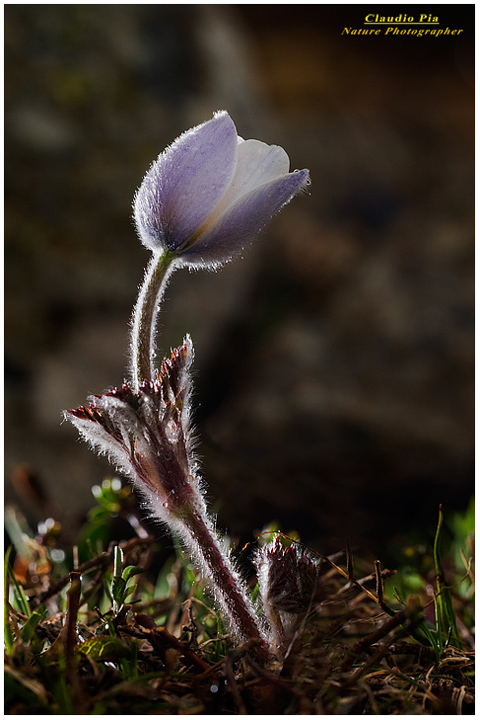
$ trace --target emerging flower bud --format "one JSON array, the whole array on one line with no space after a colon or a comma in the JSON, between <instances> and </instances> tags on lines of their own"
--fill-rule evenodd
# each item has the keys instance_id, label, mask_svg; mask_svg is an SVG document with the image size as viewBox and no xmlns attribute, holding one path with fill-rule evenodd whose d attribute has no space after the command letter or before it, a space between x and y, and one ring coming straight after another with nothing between
<instances>
[{"instance_id":1,"label":"emerging flower bud","mask_svg":"<svg viewBox=\"0 0 480 720\"><path fill-rule=\"evenodd\" d=\"M273 605L279 610L290 613L299 613L307 607L314 591L317 574L317 565L307 552L296 545L284 546L277 535L274 541L266 545L259 550L257 558L257 564L261 595L264 600Z\"/></svg>"},{"instance_id":2,"label":"emerging flower bud","mask_svg":"<svg viewBox=\"0 0 480 720\"><path fill-rule=\"evenodd\" d=\"M222 111L206 122L185 132L159 156L146 175L136 195L134 203L134 217L141 242L152 251L166 251L181 259L183 264L214 267L228 261L245 247L280 209L309 184L309 170L289 172L289 158L283 148L251 139L245 140L238 136L234 123L226 111Z\"/></svg>"},{"instance_id":3,"label":"emerging flower bud","mask_svg":"<svg viewBox=\"0 0 480 720\"><path fill-rule=\"evenodd\" d=\"M307 608L314 594L318 571L317 565L307 552L295 544L285 547L277 535L274 541L259 549L256 560L260 595L271 627L272 643L282 654L285 650L295 623L296 616Z\"/></svg>"}]
</instances>

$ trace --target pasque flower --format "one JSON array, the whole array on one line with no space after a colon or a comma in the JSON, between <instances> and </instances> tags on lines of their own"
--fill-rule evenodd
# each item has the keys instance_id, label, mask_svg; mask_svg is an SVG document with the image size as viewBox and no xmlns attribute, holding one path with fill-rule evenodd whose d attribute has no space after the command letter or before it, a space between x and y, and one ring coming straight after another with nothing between
<instances>
[{"instance_id":1,"label":"pasque flower","mask_svg":"<svg viewBox=\"0 0 480 720\"><path fill-rule=\"evenodd\" d=\"M252 653L263 663L269 656L267 636L225 547L218 536L206 508L193 446L189 421L190 369L194 351L189 338L162 363L160 373L155 370L155 334L158 309L168 279L175 268L181 266L216 267L229 260L251 241L272 216L309 182L308 170L289 173L289 158L282 148L239 137L233 122L226 112L220 112L211 120L182 134L152 165L135 197L134 217L141 240L153 253L133 314L131 339L130 380L122 386L89 398L89 404L67 412L66 416L98 453L105 454L141 491L153 513L179 535L208 582L227 621L238 641L254 640Z\"/></svg>"},{"instance_id":2,"label":"pasque flower","mask_svg":"<svg viewBox=\"0 0 480 720\"><path fill-rule=\"evenodd\" d=\"M134 202L134 219L142 243L154 252L134 311L132 326L131 361L132 384L136 389L144 379L151 380L154 376L156 318L159 305L171 272L180 265L215 268L228 261L242 250L280 209L309 184L309 170L289 172L289 157L283 148L252 139L244 140L238 136L235 125L226 111L215 113L212 119L183 133L153 163L136 194Z\"/></svg>"},{"instance_id":3,"label":"pasque flower","mask_svg":"<svg viewBox=\"0 0 480 720\"><path fill-rule=\"evenodd\" d=\"M153 163L135 197L134 216L140 238L144 245L154 251L163 250L174 254L188 265L215 266L229 260L243 249L272 217L279 210L309 183L309 170L289 172L289 157L283 148L253 139L245 140L238 136L235 125L227 112L219 112L210 120L185 132L169 147Z\"/></svg>"}]
</instances>

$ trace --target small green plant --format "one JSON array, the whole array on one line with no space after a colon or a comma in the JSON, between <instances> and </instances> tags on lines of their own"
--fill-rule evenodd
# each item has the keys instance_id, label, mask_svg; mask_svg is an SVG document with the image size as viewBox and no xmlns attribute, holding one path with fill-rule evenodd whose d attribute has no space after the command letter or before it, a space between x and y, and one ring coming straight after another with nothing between
<instances>
[{"instance_id":1,"label":"small green plant","mask_svg":"<svg viewBox=\"0 0 480 720\"><path fill-rule=\"evenodd\" d=\"M441 659L446 648L452 646L460 649L465 645L460 636L454 604L454 599L460 599L466 592L471 600L474 585L471 564L471 557L468 561L463 546L465 542L469 545L469 538L473 530L473 521L472 504L464 516L456 515L454 519L457 532L454 536L447 557L443 552L445 522L443 508L439 507L438 520L431 553L428 553L425 547L415 550L413 545L406 543L407 553L410 557L416 556L417 567L408 564L397 574L392 597L405 607L407 597L413 594L418 596L426 611L433 606L434 613L429 613L430 619L420 619L412 635L416 640L431 647L438 663ZM458 560L459 554L463 560L463 573ZM446 564L449 566L451 577L447 577ZM463 544L459 536L459 532L464 533Z\"/></svg>"}]
</instances>

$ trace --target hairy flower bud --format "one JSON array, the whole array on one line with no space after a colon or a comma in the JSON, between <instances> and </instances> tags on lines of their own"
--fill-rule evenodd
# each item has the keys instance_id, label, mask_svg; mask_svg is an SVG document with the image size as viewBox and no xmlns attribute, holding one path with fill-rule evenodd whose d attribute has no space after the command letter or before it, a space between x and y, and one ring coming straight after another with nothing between
<instances>
[{"instance_id":1,"label":"hairy flower bud","mask_svg":"<svg viewBox=\"0 0 480 720\"><path fill-rule=\"evenodd\" d=\"M289 173L289 158L283 148L252 139L245 140L237 135L236 127L226 111L215 113L212 119L185 132L159 156L148 172L137 192L134 203L134 218L141 241L147 247L155 252L162 250L182 259L182 264L214 267L228 261L245 247L278 211L310 183L308 169Z\"/></svg>"},{"instance_id":2,"label":"hairy flower bud","mask_svg":"<svg viewBox=\"0 0 480 720\"><path fill-rule=\"evenodd\" d=\"M260 595L270 626L272 638L271 643L281 652L285 651L297 615L307 608L314 594L318 571L317 565L307 552L294 543L289 546L282 545L281 539L277 536L273 541L258 550L256 561Z\"/></svg>"},{"instance_id":3,"label":"hairy flower bud","mask_svg":"<svg viewBox=\"0 0 480 720\"><path fill-rule=\"evenodd\" d=\"M66 412L66 416L77 428L82 436L101 454L105 454L113 464L133 481L147 499L168 514L172 511L178 512L184 504L191 501L192 494L197 493L196 462L193 454L189 420L189 399L190 389L189 370L193 357L193 348L188 336L183 345L172 352L171 358L163 361L161 370L154 382L143 382L136 393L128 384L110 390L100 396L90 396L90 405Z\"/></svg>"},{"instance_id":4,"label":"hairy flower bud","mask_svg":"<svg viewBox=\"0 0 480 720\"><path fill-rule=\"evenodd\" d=\"M282 544L281 539L277 536L274 541L266 545L259 550L257 557L257 564L261 595L264 600L273 605L279 610L291 613L299 613L307 607L311 599L317 576L317 566L313 559L302 549L296 544L286 546Z\"/></svg>"}]
</instances>

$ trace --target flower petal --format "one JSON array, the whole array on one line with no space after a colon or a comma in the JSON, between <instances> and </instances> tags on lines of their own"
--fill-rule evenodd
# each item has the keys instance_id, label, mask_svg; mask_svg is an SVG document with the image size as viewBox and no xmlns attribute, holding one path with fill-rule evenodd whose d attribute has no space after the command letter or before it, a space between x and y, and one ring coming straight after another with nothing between
<instances>
[{"instance_id":1,"label":"flower petal","mask_svg":"<svg viewBox=\"0 0 480 720\"><path fill-rule=\"evenodd\" d=\"M253 138L239 143L238 148L238 154L236 171L232 181L227 191L223 197L221 203L223 209L237 201L241 197L255 188L265 183L285 175L289 172L290 163L288 155L282 147L274 145L270 146Z\"/></svg>"},{"instance_id":2,"label":"flower petal","mask_svg":"<svg viewBox=\"0 0 480 720\"><path fill-rule=\"evenodd\" d=\"M134 206L134 217L142 243L152 250L162 247L171 251L179 249L204 223L222 198L235 173L238 146L236 128L227 112L216 113L214 118L184 133L160 155L147 174L135 197Z\"/></svg>"},{"instance_id":3,"label":"flower petal","mask_svg":"<svg viewBox=\"0 0 480 720\"><path fill-rule=\"evenodd\" d=\"M259 186L244 195L222 213L215 222L196 238L195 242L183 252L182 257L187 264L214 266L224 262L226 257L230 258L236 255L250 242L275 214L297 194L309 184L309 170L302 170L288 174Z\"/></svg>"}]
</instances>

